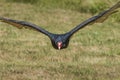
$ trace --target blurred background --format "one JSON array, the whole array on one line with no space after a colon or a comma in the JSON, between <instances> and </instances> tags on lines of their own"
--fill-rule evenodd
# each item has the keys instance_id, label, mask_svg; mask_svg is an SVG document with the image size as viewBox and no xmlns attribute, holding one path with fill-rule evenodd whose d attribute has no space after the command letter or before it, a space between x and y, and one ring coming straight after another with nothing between
<instances>
[{"instance_id":1,"label":"blurred background","mask_svg":"<svg viewBox=\"0 0 120 80\"><path fill-rule=\"evenodd\" d=\"M95 13L99 11L104 10L106 8L107 8L112 4L114 4L114 2L118 2L118 0L102 0L100 1L96 0L98 1L94 0L89 0L91 1L87 0L82 1L84 0L8 0L10 1L5 0L8 2L12 2L23 3L28 4L35 5L40 8L53 9L60 9L75 10L80 12L84 12L87 13L85 12L90 13Z\"/></svg>"},{"instance_id":2,"label":"blurred background","mask_svg":"<svg viewBox=\"0 0 120 80\"><path fill-rule=\"evenodd\" d=\"M0 79L3 80L120 80L120 8L118 12L112 15L103 23L94 24L86 27L77 32L71 39L70 43L68 48L60 51L54 49L51 45L51 43L48 37L38 32L27 29L22 29L20 30L10 25L0 22ZM33 23L51 32L56 33L64 33L72 29L77 25L91 17L98 14L103 11L111 7L120 0L0 0L0 16L13 19L27 21Z\"/></svg>"}]
</instances>

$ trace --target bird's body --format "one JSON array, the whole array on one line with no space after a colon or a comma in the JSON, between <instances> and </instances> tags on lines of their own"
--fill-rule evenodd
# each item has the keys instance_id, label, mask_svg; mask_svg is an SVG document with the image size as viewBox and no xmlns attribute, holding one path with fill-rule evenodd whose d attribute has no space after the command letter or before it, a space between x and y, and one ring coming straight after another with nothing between
<instances>
[{"instance_id":1,"label":"bird's body","mask_svg":"<svg viewBox=\"0 0 120 80\"><path fill-rule=\"evenodd\" d=\"M54 48L57 49L62 49L67 48L68 44L69 46L70 34L68 33L64 34L52 34L52 37L50 38L51 40L51 42Z\"/></svg>"},{"instance_id":2,"label":"bird's body","mask_svg":"<svg viewBox=\"0 0 120 80\"><path fill-rule=\"evenodd\" d=\"M91 24L95 23L100 22L100 23L107 19L110 15L116 12L116 9L120 8L120 0L119 2L107 10L102 12L102 13L99 14L90 18L85 21L84 21L80 24L74 28L70 31L64 34L57 34L51 33L40 27L34 24L24 21L20 21L6 18L0 17L0 21L10 24L16 27L21 29L21 28L25 27L23 28L30 28L42 33L49 37L51 41L52 45L55 49L63 49L68 47L70 38L71 38L71 36L79 30L90 24Z\"/></svg>"}]
</instances>

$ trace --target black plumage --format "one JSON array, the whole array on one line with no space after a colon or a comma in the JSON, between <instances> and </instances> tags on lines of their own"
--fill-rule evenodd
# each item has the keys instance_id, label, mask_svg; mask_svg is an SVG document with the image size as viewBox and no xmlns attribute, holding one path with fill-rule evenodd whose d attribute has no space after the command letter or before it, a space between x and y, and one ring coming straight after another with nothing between
<instances>
[{"instance_id":1,"label":"black plumage","mask_svg":"<svg viewBox=\"0 0 120 80\"><path fill-rule=\"evenodd\" d=\"M50 38L52 44L55 49L62 49L67 48L68 44L69 46L69 41L72 35L79 30L90 24L91 24L95 23L100 22L100 23L107 19L110 15L118 11L115 10L119 8L120 8L120 0L119 2L107 10L103 11L103 12L98 14L98 15L92 17L84 21L80 24L74 28L70 31L64 34L56 34L49 32L42 28L34 24L24 21L20 21L6 18L0 17L0 21L10 24L16 27L21 29L21 28L25 27L23 28L30 28L40 32L44 34Z\"/></svg>"}]
</instances>

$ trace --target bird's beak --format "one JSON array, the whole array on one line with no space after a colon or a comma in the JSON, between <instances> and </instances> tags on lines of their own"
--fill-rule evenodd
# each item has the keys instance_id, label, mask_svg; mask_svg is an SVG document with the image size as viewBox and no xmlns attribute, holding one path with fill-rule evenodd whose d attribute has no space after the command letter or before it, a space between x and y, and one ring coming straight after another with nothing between
<instances>
[{"instance_id":1,"label":"bird's beak","mask_svg":"<svg viewBox=\"0 0 120 80\"><path fill-rule=\"evenodd\" d=\"M59 51L61 48L62 47L58 47Z\"/></svg>"},{"instance_id":2,"label":"bird's beak","mask_svg":"<svg viewBox=\"0 0 120 80\"><path fill-rule=\"evenodd\" d=\"M62 42L58 42L58 44L57 45L59 50L60 50L62 46Z\"/></svg>"}]
</instances>

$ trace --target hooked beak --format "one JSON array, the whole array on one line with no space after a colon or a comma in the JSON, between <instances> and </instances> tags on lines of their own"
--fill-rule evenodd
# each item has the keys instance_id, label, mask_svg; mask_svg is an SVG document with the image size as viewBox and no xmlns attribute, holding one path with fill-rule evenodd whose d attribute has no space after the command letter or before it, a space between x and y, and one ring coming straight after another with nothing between
<instances>
[{"instance_id":1,"label":"hooked beak","mask_svg":"<svg viewBox=\"0 0 120 80\"><path fill-rule=\"evenodd\" d=\"M58 42L57 45L59 50L60 50L62 46L62 42Z\"/></svg>"}]
</instances>

